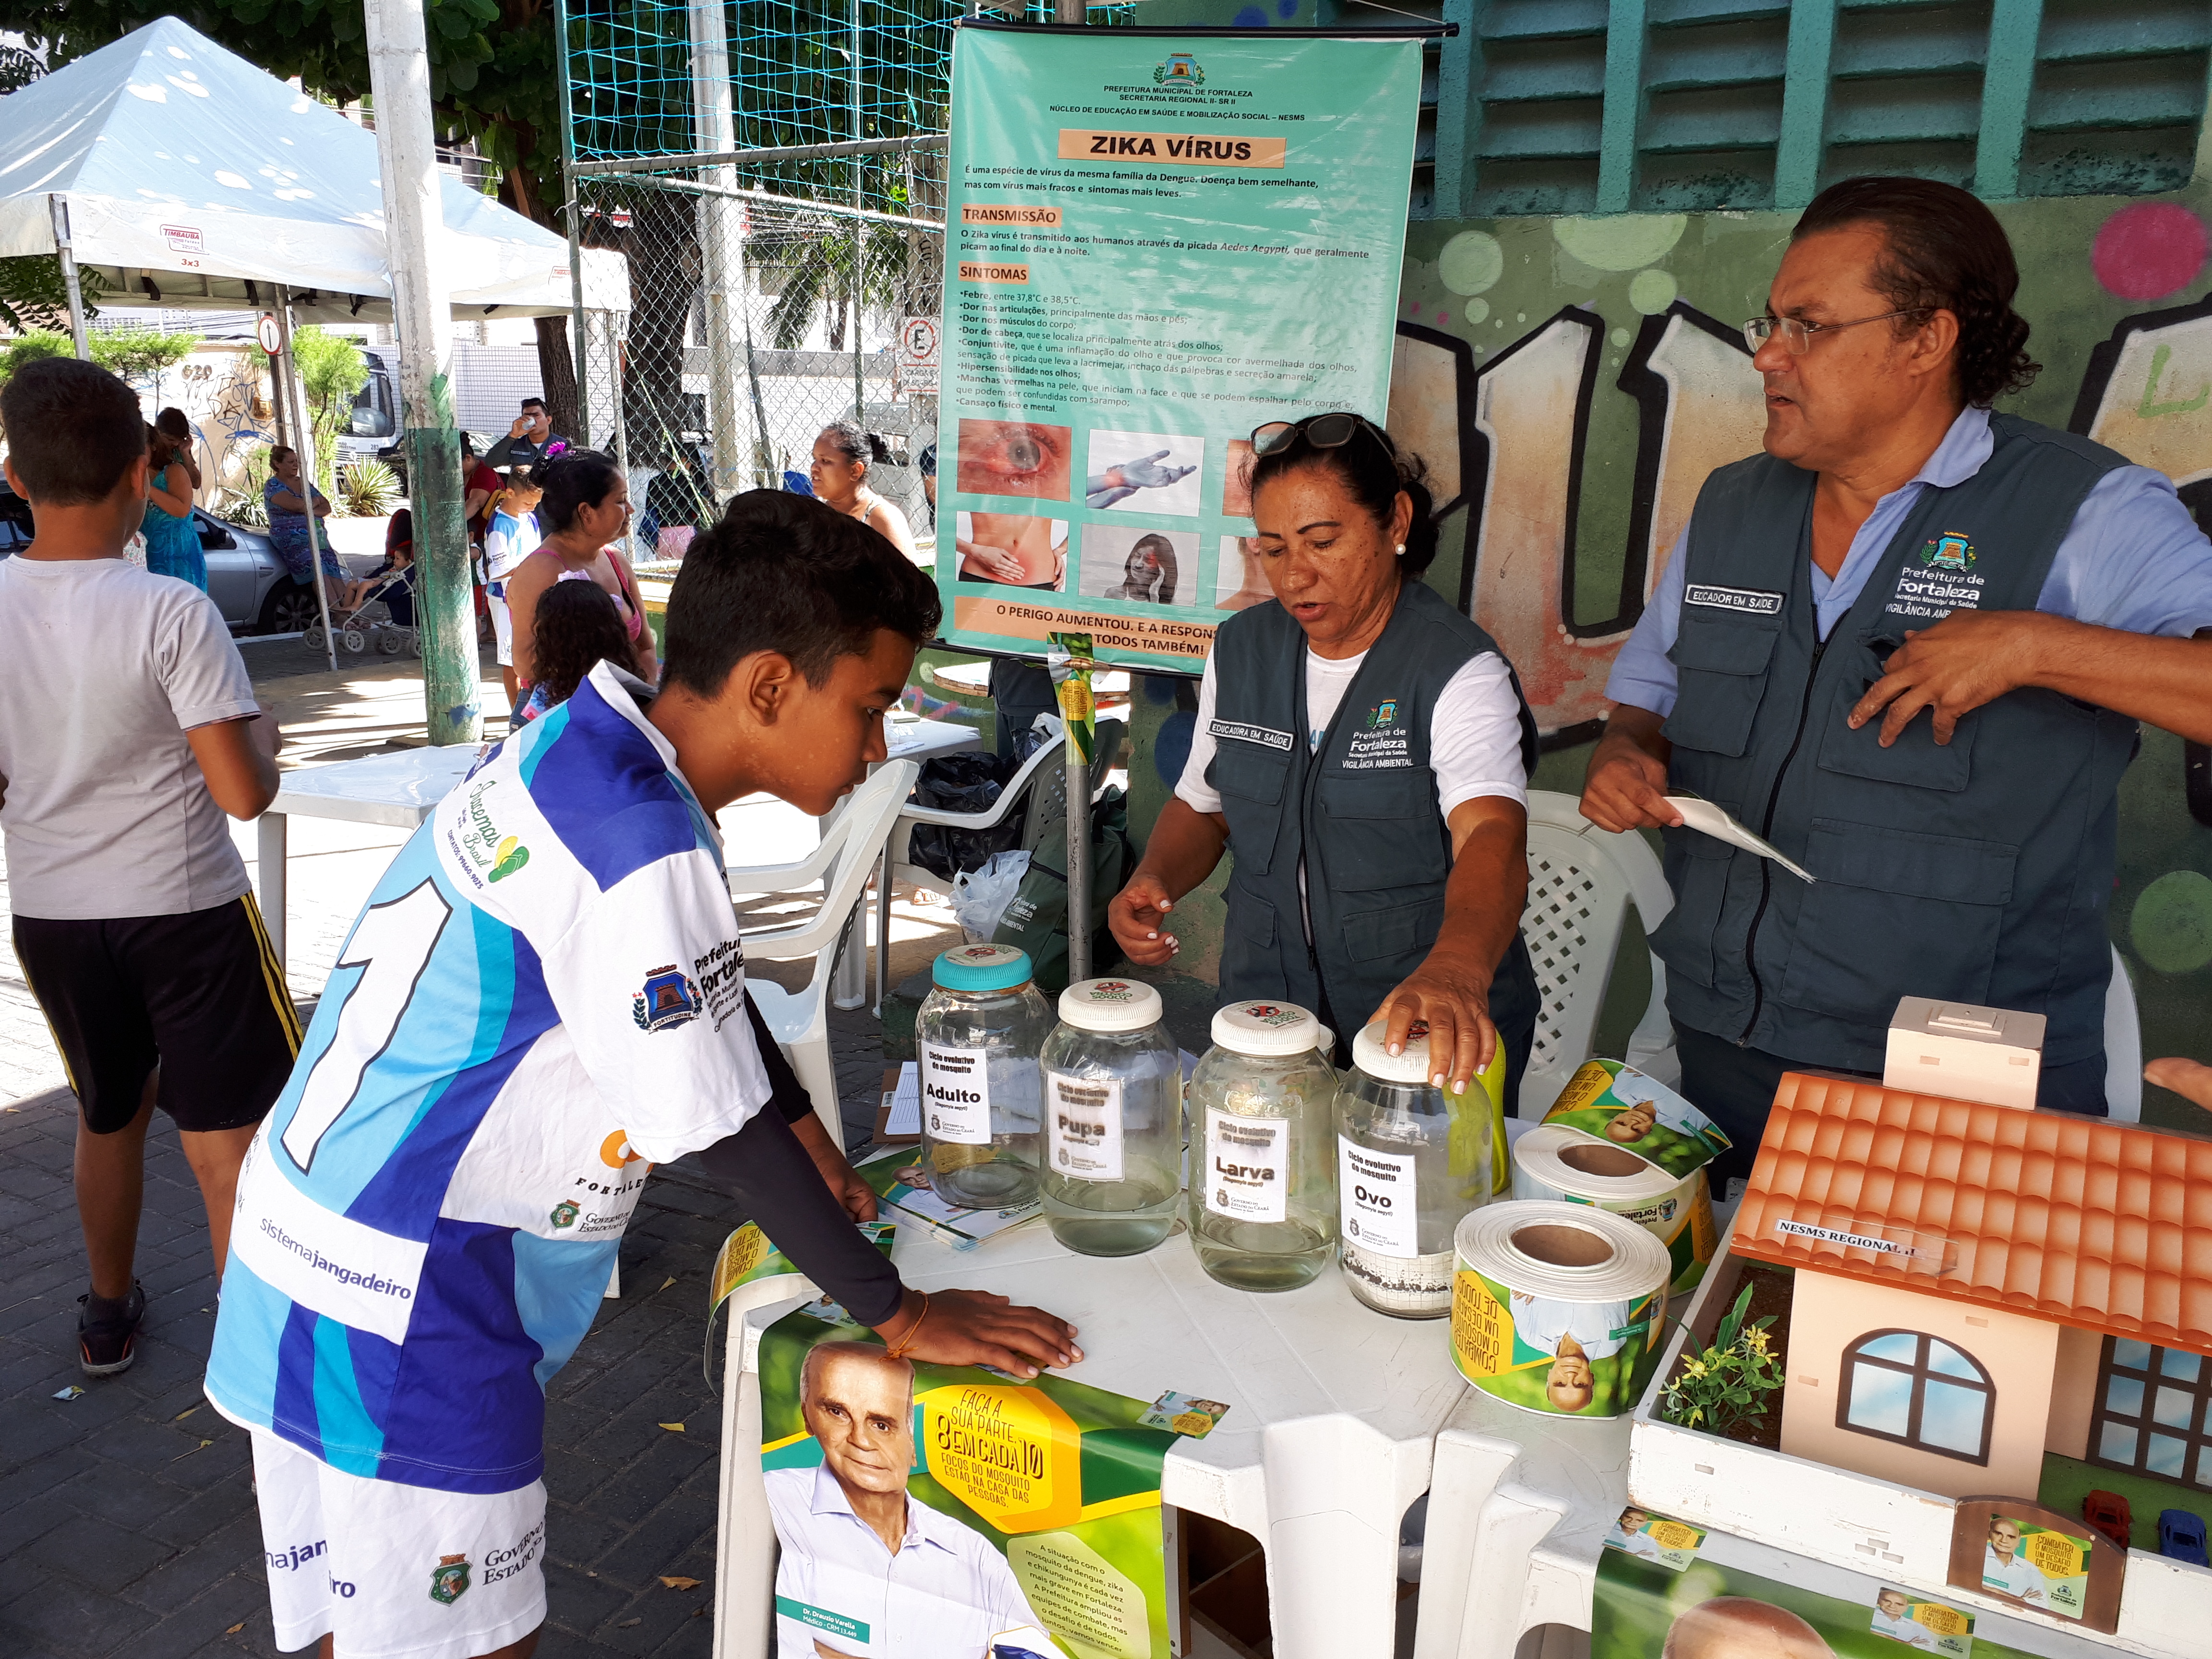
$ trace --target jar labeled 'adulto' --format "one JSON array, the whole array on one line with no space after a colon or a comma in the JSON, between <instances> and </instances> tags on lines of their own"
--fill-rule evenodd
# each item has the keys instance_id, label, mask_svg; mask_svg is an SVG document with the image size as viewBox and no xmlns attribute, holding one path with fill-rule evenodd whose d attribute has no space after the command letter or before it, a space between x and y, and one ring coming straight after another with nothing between
<instances>
[{"instance_id":1,"label":"jar labeled 'adulto'","mask_svg":"<svg viewBox=\"0 0 2212 1659\"><path fill-rule=\"evenodd\" d=\"M1018 948L991 944L961 945L940 954L933 969L935 985L916 1018L923 1159L934 1190L951 1204L974 1208L1007 1208L1027 1203L1036 1196L1042 1109L1037 1055L1052 1020L1049 1009L1031 982L1030 957Z\"/></svg>"}]
</instances>

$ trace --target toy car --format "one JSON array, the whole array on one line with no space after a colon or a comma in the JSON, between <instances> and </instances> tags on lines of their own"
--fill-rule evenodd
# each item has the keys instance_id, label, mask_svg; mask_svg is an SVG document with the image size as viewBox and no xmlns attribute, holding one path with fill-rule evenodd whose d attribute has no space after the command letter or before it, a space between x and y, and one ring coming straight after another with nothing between
<instances>
[{"instance_id":1,"label":"toy car","mask_svg":"<svg viewBox=\"0 0 2212 1659\"><path fill-rule=\"evenodd\" d=\"M2082 1504L2082 1516L2089 1524L2124 1549L2130 1547L2132 1526L2131 1508L2128 1499L2118 1494L2100 1489L2087 1492Z\"/></svg>"},{"instance_id":2,"label":"toy car","mask_svg":"<svg viewBox=\"0 0 2212 1659\"><path fill-rule=\"evenodd\" d=\"M2212 1565L2212 1559L2208 1559L2206 1523L2193 1512L2178 1509L2166 1509L2160 1511L2159 1522L2160 1553L2166 1557L2199 1565Z\"/></svg>"}]
</instances>

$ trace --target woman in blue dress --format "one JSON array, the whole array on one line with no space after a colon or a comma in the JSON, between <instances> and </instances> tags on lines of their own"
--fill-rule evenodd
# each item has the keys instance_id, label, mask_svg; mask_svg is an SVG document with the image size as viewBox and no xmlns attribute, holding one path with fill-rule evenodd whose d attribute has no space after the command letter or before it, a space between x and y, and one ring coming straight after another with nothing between
<instances>
[{"instance_id":1,"label":"woman in blue dress","mask_svg":"<svg viewBox=\"0 0 2212 1659\"><path fill-rule=\"evenodd\" d=\"M192 484L186 465L176 454L173 439L150 424L147 428L149 450L149 494L143 529L147 548L147 568L153 574L173 576L205 592L208 586L204 556L192 509Z\"/></svg>"},{"instance_id":2,"label":"woman in blue dress","mask_svg":"<svg viewBox=\"0 0 2212 1659\"><path fill-rule=\"evenodd\" d=\"M300 453L287 446L276 446L270 450L271 475L263 487L270 542L295 580L304 585L309 583L314 559L308 538L307 512L310 500L317 520L326 518L331 510L327 499L303 477ZM331 547L325 532L316 536L320 545L322 570L326 580L327 603L334 615L345 608L355 587L351 576Z\"/></svg>"}]
</instances>

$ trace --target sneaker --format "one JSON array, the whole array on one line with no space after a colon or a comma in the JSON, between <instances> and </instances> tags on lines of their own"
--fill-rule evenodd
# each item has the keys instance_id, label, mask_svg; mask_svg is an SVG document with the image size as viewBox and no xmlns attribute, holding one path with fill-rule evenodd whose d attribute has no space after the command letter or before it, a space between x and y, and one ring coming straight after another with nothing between
<instances>
[{"instance_id":1,"label":"sneaker","mask_svg":"<svg viewBox=\"0 0 2212 1659\"><path fill-rule=\"evenodd\" d=\"M101 1310L96 1317L90 1292L78 1297L81 1310L78 1334L81 1368L85 1375L96 1377L115 1375L129 1369L135 1361L135 1337L145 1315L146 1300L142 1286L135 1282L129 1294L118 1303L101 1299Z\"/></svg>"}]
</instances>

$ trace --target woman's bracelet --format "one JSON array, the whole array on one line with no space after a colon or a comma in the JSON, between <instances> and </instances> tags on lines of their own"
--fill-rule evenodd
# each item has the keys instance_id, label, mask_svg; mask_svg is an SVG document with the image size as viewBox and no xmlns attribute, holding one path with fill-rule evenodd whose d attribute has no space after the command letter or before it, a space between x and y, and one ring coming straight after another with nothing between
<instances>
[{"instance_id":1,"label":"woman's bracelet","mask_svg":"<svg viewBox=\"0 0 2212 1659\"><path fill-rule=\"evenodd\" d=\"M927 1317L930 1308L930 1300L927 1292L919 1292L922 1304L921 1310L898 1342L890 1346L886 1357L892 1359L904 1359L912 1350L917 1334Z\"/></svg>"}]
</instances>

